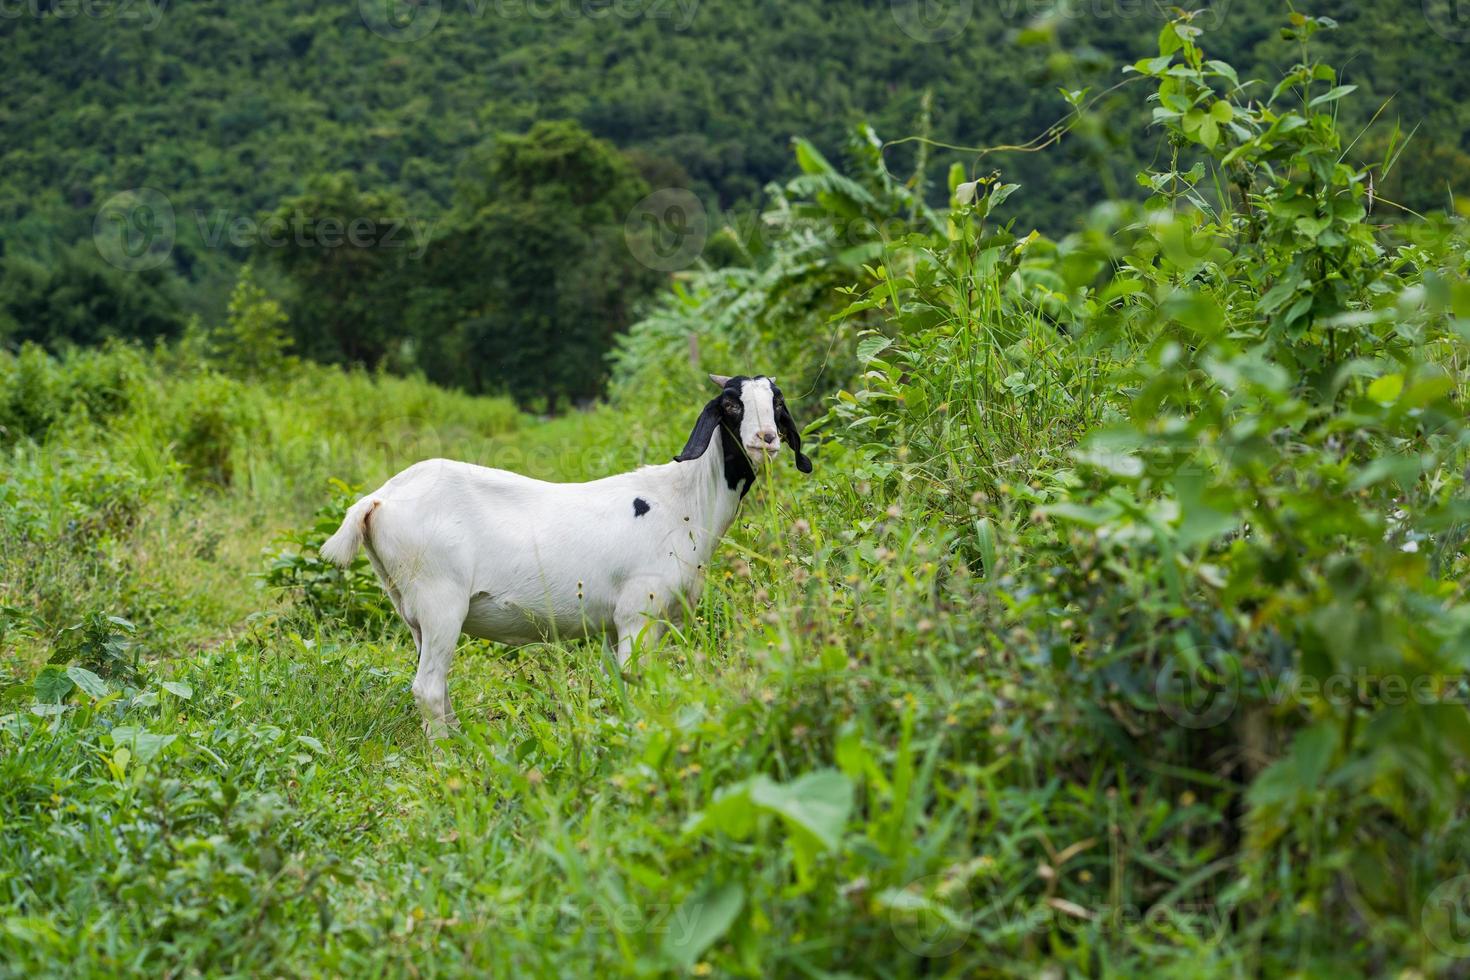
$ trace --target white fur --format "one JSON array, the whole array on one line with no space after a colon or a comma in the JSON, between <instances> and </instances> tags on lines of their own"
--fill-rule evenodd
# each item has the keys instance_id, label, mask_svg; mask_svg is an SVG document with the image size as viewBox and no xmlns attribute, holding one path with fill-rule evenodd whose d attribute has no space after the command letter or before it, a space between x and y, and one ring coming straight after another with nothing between
<instances>
[{"instance_id":1,"label":"white fur","mask_svg":"<svg viewBox=\"0 0 1470 980\"><path fill-rule=\"evenodd\" d=\"M741 494L727 485L719 432L699 459L643 467L635 471L585 483L552 483L464 462L436 459L414 464L350 507L340 529L319 549L323 558L345 566L363 545L378 577L414 636L420 659L413 689L431 734L441 734L453 719L447 692L447 675L460 632L513 645L616 633L619 667L626 663L640 630L655 634L659 620L679 615L697 602L711 554L737 514ZM740 439L757 470L780 450L770 381L754 378L743 383ZM647 513L635 515L634 498L647 502Z\"/></svg>"}]
</instances>

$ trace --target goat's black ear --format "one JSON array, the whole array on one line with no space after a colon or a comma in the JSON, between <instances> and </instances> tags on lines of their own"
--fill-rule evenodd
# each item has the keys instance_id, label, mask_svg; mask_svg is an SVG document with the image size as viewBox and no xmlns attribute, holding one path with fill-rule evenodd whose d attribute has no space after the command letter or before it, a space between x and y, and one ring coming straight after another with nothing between
<instances>
[{"instance_id":1,"label":"goat's black ear","mask_svg":"<svg viewBox=\"0 0 1470 980\"><path fill-rule=\"evenodd\" d=\"M720 426L721 420L720 398L716 398L708 402L699 416L682 452L674 457L674 461L690 461L702 457L708 448L711 439Z\"/></svg>"},{"instance_id":2,"label":"goat's black ear","mask_svg":"<svg viewBox=\"0 0 1470 980\"><path fill-rule=\"evenodd\" d=\"M782 439L790 446L794 453L796 465L799 471L803 473L812 473L812 462L801 450L801 439L799 431L783 399L779 404L776 410L776 423Z\"/></svg>"}]
</instances>

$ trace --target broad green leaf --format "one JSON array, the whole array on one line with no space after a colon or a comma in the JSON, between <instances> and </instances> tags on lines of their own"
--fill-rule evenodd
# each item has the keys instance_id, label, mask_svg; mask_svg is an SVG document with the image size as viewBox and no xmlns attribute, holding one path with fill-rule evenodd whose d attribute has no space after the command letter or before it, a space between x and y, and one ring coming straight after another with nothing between
<instances>
[{"instance_id":1,"label":"broad green leaf","mask_svg":"<svg viewBox=\"0 0 1470 980\"><path fill-rule=\"evenodd\" d=\"M850 721L843 724L838 734L835 749L835 759L840 769L852 779L860 779L868 761L868 752L863 743L861 732L855 723Z\"/></svg>"},{"instance_id":2,"label":"broad green leaf","mask_svg":"<svg viewBox=\"0 0 1470 980\"><path fill-rule=\"evenodd\" d=\"M1080 450L1074 450L1071 455L1079 462L1124 479L1135 479L1143 475L1144 469L1143 462L1136 456L1127 453L1098 448L1091 448Z\"/></svg>"},{"instance_id":3,"label":"broad green leaf","mask_svg":"<svg viewBox=\"0 0 1470 980\"><path fill-rule=\"evenodd\" d=\"M711 803L703 810L691 815L684 824L683 831L685 835L699 834L712 829L717 830L737 840L747 838L754 829L756 811L750 799L750 779L717 790Z\"/></svg>"},{"instance_id":4,"label":"broad green leaf","mask_svg":"<svg viewBox=\"0 0 1470 980\"><path fill-rule=\"evenodd\" d=\"M191 700L193 696L192 686L184 682L166 681L161 684L162 689L184 700Z\"/></svg>"},{"instance_id":5,"label":"broad green leaf","mask_svg":"<svg viewBox=\"0 0 1470 980\"><path fill-rule=\"evenodd\" d=\"M984 574L988 576L994 574L996 561L996 540L992 521L987 517L975 520L977 547L981 558Z\"/></svg>"},{"instance_id":6,"label":"broad green leaf","mask_svg":"<svg viewBox=\"0 0 1470 980\"><path fill-rule=\"evenodd\" d=\"M323 744L317 739L311 736L303 735L297 735L295 740L309 748L314 752L322 754L325 750Z\"/></svg>"},{"instance_id":7,"label":"broad green leaf","mask_svg":"<svg viewBox=\"0 0 1470 980\"><path fill-rule=\"evenodd\" d=\"M1119 298L1144 292L1146 287L1143 281L1134 277L1120 277L1114 279L1106 286L1101 295L1101 299L1106 302Z\"/></svg>"},{"instance_id":8,"label":"broad green leaf","mask_svg":"<svg viewBox=\"0 0 1470 980\"><path fill-rule=\"evenodd\" d=\"M1330 722L1324 722L1298 732L1293 742L1289 757L1292 762L1299 786L1303 789L1311 789L1318 785L1326 774L1338 741L1337 733Z\"/></svg>"},{"instance_id":9,"label":"broad green leaf","mask_svg":"<svg viewBox=\"0 0 1470 980\"><path fill-rule=\"evenodd\" d=\"M85 668L78 666L69 666L66 671L67 676L85 693L93 699L99 699L107 695L108 689L106 683L95 673Z\"/></svg>"},{"instance_id":10,"label":"broad green leaf","mask_svg":"<svg viewBox=\"0 0 1470 980\"><path fill-rule=\"evenodd\" d=\"M957 161L951 164L948 174L948 178L947 185L952 195L961 183L965 182L966 174L964 165Z\"/></svg>"},{"instance_id":11,"label":"broad green leaf","mask_svg":"<svg viewBox=\"0 0 1470 980\"><path fill-rule=\"evenodd\" d=\"M749 796L755 805L780 815L790 824L813 836L829 851L838 848L852 805L853 790L850 780L839 771L830 769L805 775L789 783L779 784L767 779L758 779L752 785Z\"/></svg>"},{"instance_id":12,"label":"broad green leaf","mask_svg":"<svg viewBox=\"0 0 1470 980\"><path fill-rule=\"evenodd\" d=\"M59 666L47 665L37 676L33 684L36 699L40 702L50 704L59 704L75 686L73 681Z\"/></svg>"},{"instance_id":13,"label":"broad green leaf","mask_svg":"<svg viewBox=\"0 0 1470 980\"><path fill-rule=\"evenodd\" d=\"M745 895L743 887L736 882L720 885L709 885L685 900L673 914L662 944L663 952L686 971L698 961L702 954L724 935L733 923L744 905Z\"/></svg>"},{"instance_id":14,"label":"broad green leaf","mask_svg":"<svg viewBox=\"0 0 1470 980\"><path fill-rule=\"evenodd\" d=\"M1216 60L1205 61L1207 67L1223 77L1228 78L1234 87L1239 88L1239 83L1238 75L1234 67L1225 62Z\"/></svg>"},{"instance_id":15,"label":"broad green leaf","mask_svg":"<svg viewBox=\"0 0 1470 980\"><path fill-rule=\"evenodd\" d=\"M879 336L870 336L864 338L858 345L856 354L859 361L867 362L892 345L893 341L889 337Z\"/></svg>"},{"instance_id":16,"label":"broad green leaf","mask_svg":"<svg viewBox=\"0 0 1470 980\"><path fill-rule=\"evenodd\" d=\"M796 155L798 165L803 172L809 174L815 174L830 173L833 169L831 165L815 146L808 140L799 137L792 140L792 144Z\"/></svg>"},{"instance_id":17,"label":"broad green leaf","mask_svg":"<svg viewBox=\"0 0 1470 980\"><path fill-rule=\"evenodd\" d=\"M1309 108L1335 101L1357 90L1357 85L1342 85L1333 88L1326 93L1313 99L1309 103Z\"/></svg>"},{"instance_id":18,"label":"broad green leaf","mask_svg":"<svg viewBox=\"0 0 1470 980\"><path fill-rule=\"evenodd\" d=\"M1397 400L1404 388L1404 378L1402 374L1394 373L1379 378L1370 385L1367 392L1369 398L1383 405L1391 405Z\"/></svg>"},{"instance_id":19,"label":"broad green leaf","mask_svg":"<svg viewBox=\"0 0 1470 980\"><path fill-rule=\"evenodd\" d=\"M1208 149L1212 149L1219 143L1219 123L1212 117L1206 116L1198 127L1198 135L1201 143Z\"/></svg>"},{"instance_id":20,"label":"broad green leaf","mask_svg":"<svg viewBox=\"0 0 1470 980\"><path fill-rule=\"evenodd\" d=\"M128 747L139 764L146 764L154 759L169 745L178 739L174 734L162 735L150 732L140 728L128 726L119 726L112 729L111 736L114 745Z\"/></svg>"},{"instance_id":21,"label":"broad green leaf","mask_svg":"<svg viewBox=\"0 0 1470 980\"><path fill-rule=\"evenodd\" d=\"M1154 61L1164 60L1166 66L1172 58L1168 57L1181 48L1183 43L1179 34L1173 29L1175 25L1171 23L1165 25L1160 32L1158 45L1161 55L1159 59L1154 59Z\"/></svg>"},{"instance_id":22,"label":"broad green leaf","mask_svg":"<svg viewBox=\"0 0 1470 980\"><path fill-rule=\"evenodd\" d=\"M1131 66L1133 70L1146 75L1156 75L1168 68L1173 59L1171 54L1165 54L1153 58L1140 60Z\"/></svg>"},{"instance_id":23,"label":"broad green leaf","mask_svg":"<svg viewBox=\"0 0 1470 980\"><path fill-rule=\"evenodd\" d=\"M1258 301L1257 308L1261 313L1269 315L1281 306L1294 294L1297 284L1295 280L1282 280L1271 289Z\"/></svg>"}]
</instances>

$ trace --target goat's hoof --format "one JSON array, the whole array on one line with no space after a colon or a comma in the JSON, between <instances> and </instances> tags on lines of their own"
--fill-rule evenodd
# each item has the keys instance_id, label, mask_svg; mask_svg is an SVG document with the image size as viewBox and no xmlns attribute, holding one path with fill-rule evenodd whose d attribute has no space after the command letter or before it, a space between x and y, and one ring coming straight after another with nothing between
<instances>
[{"instance_id":1,"label":"goat's hoof","mask_svg":"<svg viewBox=\"0 0 1470 980\"><path fill-rule=\"evenodd\" d=\"M456 730L460 727L457 719L451 716L447 719L424 722L422 727L426 736L430 742L441 741L449 737L452 730Z\"/></svg>"}]
</instances>

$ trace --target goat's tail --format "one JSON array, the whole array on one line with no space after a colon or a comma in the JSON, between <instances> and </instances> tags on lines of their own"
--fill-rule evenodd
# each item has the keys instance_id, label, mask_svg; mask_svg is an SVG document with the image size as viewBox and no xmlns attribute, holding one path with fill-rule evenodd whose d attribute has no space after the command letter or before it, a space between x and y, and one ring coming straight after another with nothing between
<instances>
[{"instance_id":1,"label":"goat's tail","mask_svg":"<svg viewBox=\"0 0 1470 980\"><path fill-rule=\"evenodd\" d=\"M318 552L323 559L341 566L346 567L353 561L368 531L368 521L380 502L372 496L365 496L350 507L339 529L319 547Z\"/></svg>"}]
</instances>

